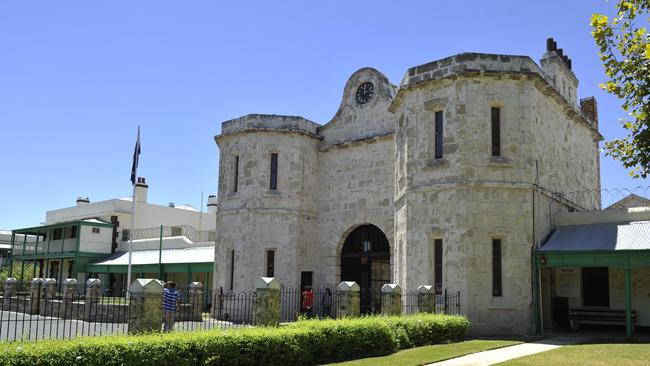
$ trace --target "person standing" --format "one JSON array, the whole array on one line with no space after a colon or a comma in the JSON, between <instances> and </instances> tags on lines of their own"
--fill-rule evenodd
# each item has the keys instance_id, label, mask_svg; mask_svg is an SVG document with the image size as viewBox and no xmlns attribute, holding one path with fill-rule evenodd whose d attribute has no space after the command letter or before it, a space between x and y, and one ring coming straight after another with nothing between
<instances>
[{"instance_id":1,"label":"person standing","mask_svg":"<svg viewBox=\"0 0 650 366\"><path fill-rule=\"evenodd\" d=\"M303 292L302 293L302 313L308 317L308 318L312 318L313 302L313 297L314 295L311 286L305 286L305 288Z\"/></svg>"},{"instance_id":2,"label":"person standing","mask_svg":"<svg viewBox=\"0 0 650 366\"><path fill-rule=\"evenodd\" d=\"M163 298L163 331L166 332L173 330L175 319L175 314L180 298L180 294L176 289L176 285L173 281L169 281L164 285Z\"/></svg>"}]
</instances>

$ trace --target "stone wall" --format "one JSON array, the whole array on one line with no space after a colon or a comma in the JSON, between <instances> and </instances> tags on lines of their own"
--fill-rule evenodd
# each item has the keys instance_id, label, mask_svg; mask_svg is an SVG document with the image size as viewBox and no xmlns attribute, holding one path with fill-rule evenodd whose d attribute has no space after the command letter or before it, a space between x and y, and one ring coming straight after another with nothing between
<instances>
[{"instance_id":1,"label":"stone wall","mask_svg":"<svg viewBox=\"0 0 650 366\"><path fill-rule=\"evenodd\" d=\"M231 268L231 251L235 249L234 290L251 291L255 278L266 275L266 250L275 250L275 275L285 286L299 286L301 265L309 261L310 253L306 248L314 247L316 221L315 198L312 190L317 186L317 146L319 139L312 136L290 131L257 131L241 134L223 134L217 138L221 151L220 162L219 209L217 215L217 226L233 230L219 230L215 254L215 289L230 290ZM270 190L270 153L278 153L277 190ZM239 156L239 169L237 193L234 189L235 156ZM301 262L297 261L301 254Z\"/></svg>"},{"instance_id":2,"label":"stone wall","mask_svg":"<svg viewBox=\"0 0 650 366\"><path fill-rule=\"evenodd\" d=\"M372 224L378 227L386 234L391 248L393 248L393 210L394 142L391 137L375 141L369 141L345 148L332 148L320 154L318 164L320 168L319 174L320 188L318 199L319 214L318 229L318 246L312 250L318 251L319 267L317 273L317 286L332 286L340 282L340 255L346 237L353 229L363 224Z\"/></svg>"},{"instance_id":3,"label":"stone wall","mask_svg":"<svg viewBox=\"0 0 650 366\"><path fill-rule=\"evenodd\" d=\"M443 288L461 292L464 310L471 318L473 333L527 333L532 326L530 250L552 230L554 213L572 208L599 208L584 200L575 205L556 193L599 188L598 143L601 136L576 105L577 79L569 69L558 68L555 55L547 54L541 68L530 57L465 53L409 69L398 90L378 71L367 67L354 73L346 84L339 109L331 121L314 132L312 123L295 117L249 116L224 123L222 134L216 138L220 150L218 234L215 289L229 287L230 251L235 248L235 290L244 290L265 272L265 249L276 249L276 276L284 286L298 286L300 271L314 271L314 286L333 286L340 282L340 259L342 246L348 234L359 225L374 224L389 238L392 281L405 289L434 283L434 239L443 239ZM492 296L492 239L501 239L503 296ZM491 151L491 108L500 108L501 156L494 157ZM280 153L278 192L268 192L268 156L272 150ZM443 158L435 159L435 113L443 112ZM366 105L355 102L355 91L363 82L373 82L375 94ZM240 156L239 192L232 190L234 156Z\"/></svg>"}]
</instances>

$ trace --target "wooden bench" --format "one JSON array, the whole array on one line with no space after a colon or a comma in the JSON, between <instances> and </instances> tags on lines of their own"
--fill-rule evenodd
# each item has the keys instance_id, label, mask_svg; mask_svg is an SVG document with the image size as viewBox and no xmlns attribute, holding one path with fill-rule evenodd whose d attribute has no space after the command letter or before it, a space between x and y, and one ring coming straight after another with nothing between
<instances>
[{"instance_id":1,"label":"wooden bench","mask_svg":"<svg viewBox=\"0 0 650 366\"><path fill-rule=\"evenodd\" d=\"M593 308L572 308L570 310L569 319L571 327L574 330L579 329L580 324L607 325L626 325L626 311L624 310ZM636 321L636 311L631 311L632 327L632 331L634 332Z\"/></svg>"}]
</instances>

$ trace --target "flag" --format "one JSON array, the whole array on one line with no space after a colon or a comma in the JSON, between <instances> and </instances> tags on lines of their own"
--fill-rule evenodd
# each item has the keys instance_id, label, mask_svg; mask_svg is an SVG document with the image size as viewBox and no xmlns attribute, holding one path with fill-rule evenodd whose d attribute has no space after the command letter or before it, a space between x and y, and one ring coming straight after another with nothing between
<instances>
[{"instance_id":1,"label":"flag","mask_svg":"<svg viewBox=\"0 0 650 366\"><path fill-rule=\"evenodd\" d=\"M141 152L140 139L140 128L138 125L138 129L137 140L135 146L133 157L133 160L131 174L131 179L132 185L136 185L136 173L138 165L139 160L139 156Z\"/></svg>"}]
</instances>

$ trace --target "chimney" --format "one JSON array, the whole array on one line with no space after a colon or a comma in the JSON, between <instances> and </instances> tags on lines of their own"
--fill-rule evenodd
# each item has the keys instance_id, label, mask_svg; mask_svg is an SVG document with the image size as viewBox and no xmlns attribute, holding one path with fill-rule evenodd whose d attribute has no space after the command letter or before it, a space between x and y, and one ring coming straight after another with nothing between
<instances>
[{"instance_id":1,"label":"chimney","mask_svg":"<svg viewBox=\"0 0 650 366\"><path fill-rule=\"evenodd\" d=\"M78 196L78 197L76 201L76 205L78 206L90 203L90 201L88 197L86 197Z\"/></svg>"},{"instance_id":2,"label":"chimney","mask_svg":"<svg viewBox=\"0 0 650 366\"><path fill-rule=\"evenodd\" d=\"M570 104L575 104L577 99L576 94L578 86L578 80L572 70L572 61L562 48L557 48L557 42L552 38L546 39L546 51L540 60L540 64L545 74L549 76L549 80L557 92L561 94Z\"/></svg>"},{"instance_id":3,"label":"chimney","mask_svg":"<svg viewBox=\"0 0 650 366\"><path fill-rule=\"evenodd\" d=\"M582 112L589 118L593 121L593 125L596 130L598 130L598 118L597 103L595 97L591 96L593 97L588 97L580 99L580 107Z\"/></svg>"},{"instance_id":4,"label":"chimney","mask_svg":"<svg viewBox=\"0 0 650 366\"><path fill-rule=\"evenodd\" d=\"M147 198L148 186L144 177L139 177L138 176L135 190L135 194L136 202L146 203L147 202Z\"/></svg>"},{"instance_id":5,"label":"chimney","mask_svg":"<svg viewBox=\"0 0 650 366\"><path fill-rule=\"evenodd\" d=\"M210 195L208 198L207 209L208 213L212 214L216 214L217 213L218 205L218 200L216 196L214 195Z\"/></svg>"}]
</instances>

